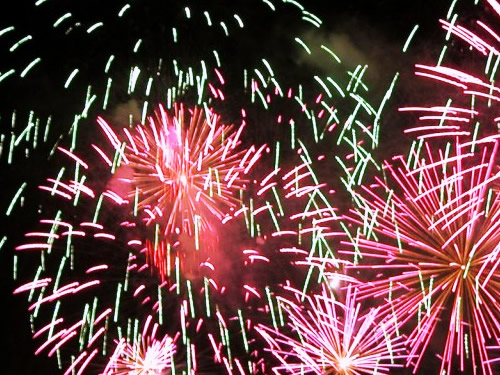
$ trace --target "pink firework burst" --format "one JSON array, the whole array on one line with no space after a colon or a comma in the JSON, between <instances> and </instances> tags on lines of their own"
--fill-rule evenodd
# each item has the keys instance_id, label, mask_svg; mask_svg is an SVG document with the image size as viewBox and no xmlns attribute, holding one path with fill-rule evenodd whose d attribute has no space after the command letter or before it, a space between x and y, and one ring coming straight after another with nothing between
<instances>
[{"instance_id":1,"label":"pink firework burst","mask_svg":"<svg viewBox=\"0 0 500 375\"><path fill-rule=\"evenodd\" d=\"M400 340L394 339L392 325L380 324L377 319L379 309L371 309L365 313L361 313L361 306L357 299L357 291L348 286L344 302L337 300L335 296L324 288L322 294L310 296L296 291L297 300L304 298L307 303L302 307L290 301L280 298L280 303L284 307L289 321L289 325L295 333L288 335L277 331L261 324L256 328L267 342L273 355L282 363L273 368L274 373L327 375L328 374L356 375L367 374L388 374L391 368L402 366L394 362L403 356L402 352L403 348Z\"/></svg>"},{"instance_id":2,"label":"pink firework burst","mask_svg":"<svg viewBox=\"0 0 500 375\"><path fill-rule=\"evenodd\" d=\"M140 339L131 343L123 339L119 341L115 351L102 375L164 375L170 372L173 362L173 357L176 351L175 339L167 335L160 340L156 339L156 333L159 326L155 323L150 334L148 332L151 321L151 315L147 320Z\"/></svg>"},{"instance_id":3,"label":"pink firework burst","mask_svg":"<svg viewBox=\"0 0 500 375\"><path fill-rule=\"evenodd\" d=\"M124 127L122 139L101 117L98 121L121 160L122 164L111 184L111 189L123 199L134 203L134 211L141 211L147 224L159 224L155 234L155 241L147 241L148 259L164 280L177 256L188 274L195 274L198 265L206 260L208 252L217 241L217 224L221 224L232 218L231 213L241 204L238 191L246 187L246 176L260 157L266 146L238 150L245 121L237 130L230 126L221 124L219 116L210 110L195 108L188 111L189 115L185 114L183 106L176 107L172 117L161 105L147 125L140 124L130 131ZM103 158L111 165L110 160L100 149L96 148Z\"/></svg>"},{"instance_id":4,"label":"pink firework burst","mask_svg":"<svg viewBox=\"0 0 500 375\"><path fill-rule=\"evenodd\" d=\"M119 136L101 117L98 121L112 145L121 157L124 171L115 183L115 191L135 204L135 210L141 210L148 216L147 220L161 223L165 234L185 232L190 235L212 227L211 221L215 219L222 220L225 216L223 208L235 209L240 201L234 192L245 187L245 176L260 157L265 145L258 149L253 146L248 149L237 151L240 142L239 138L245 123L236 130L231 126L221 124L219 116L210 110L203 110L195 107L189 111L189 118L185 113L183 106L176 107L172 117L161 105L153 117L150 117L147 125L139 124L131 132L126 128L122 128L123 136Z\"/></svg>"},{"instance_id":5,"label":"pink firework burst","mask_svg":"<svg viewBox=\"0 0 500 375\"><path fill-rule=\"evenodd\" d=\"M386 169L389 173L386 180L378 179L373 186L363 187L364 193L356 196L360 208L348 219L362 226L353 240L344 242L354 248L354 254L362 256L361 264L351 266L361 274L368 275L371 268L377 275L360 286L360 298L384 298L386 303L379 312L393 319L395 326L408 328L407 343L411 350L407 365L413 365L416 372L428 347L440 353L441 373L449 374L453 369L493 375L492 363L498 354L491 353L500 341L500 203L498 160L499 136L494 136L474 142L462 143L457 140L454 145L443 150L432 150L429 144L425 144L426 156L409 161L399 156L399 167L386 164Z\"/></svg>"}]
</instances>

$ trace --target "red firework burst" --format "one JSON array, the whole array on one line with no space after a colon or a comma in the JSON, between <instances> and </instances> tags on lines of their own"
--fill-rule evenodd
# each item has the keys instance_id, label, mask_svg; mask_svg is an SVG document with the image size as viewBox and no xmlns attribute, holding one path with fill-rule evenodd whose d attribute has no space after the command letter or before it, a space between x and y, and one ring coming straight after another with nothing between
<instances>
[{"instance_id":1,"label":"red firework burst","mask_svg":"<svg viewBox=\"0 0 500 375\"><path fill-rule=\"evenodd\" d=\"M361 208L353 212L352 221L363 226L352 241L344 242L355 249L354 254L361 254L367 263L351 266L357 270L374 269L377 273L374 281L370 280L360 287L360 297L385 298L386 304L379 312L393 318L395 326L409 328L407 343L411 349L408 364L412 364L416 371L429 345L436 349L442 329L446 332L444 345L436 350L441 351L441 372L449 373L455 368L465 371L470 368L474 373L493 374L492 361L496 359L489 346L498 346L500 338L500 200L498 162L499 136L468 143L460 143L457 139L454 147L433 151L427 143L425 157L408 161L400 157L400 168L386 164L389 182L377 179L377 184L363 188L364 193L357 196Z\"/></svg>"},{"instance_id":2,"label":"red firework burst","mask_svg":"<svg viewBox=\"0 0 500 375\"><path fill-rule=\"evenodd\" d=\"M245 123L235 132L233 126L221 124L219 116L211 111L193 108L187 120L183 106L176 107L173 116L169 115L161 105L147 125L139 124L131 132L126 128L122 129L124 136L120 138L101 117L98 121L112 145L119 154L124 165L124 176L117 179L122 183L117 190L129 200L135 204L135 209L142 210L148 215L148 221L159 221L165 234L186 232L190 235L212 227L211 220L215 219L222 220L225 216L222 207L235 208L240 200L234 193L245 187L245 176L259 158L265 145L258 150L254 147L236 151L240 143L239 138Z\"/></svg>"},{"instance_id":3,"label":"red firework burst","mask_svg":"<svg viewBox=\"0 0 500 375\"><path fill-rule=\"evenodd\" d=\"M221 124L219 116L207 109L203 110L196 108L189 110L189 117L185 115L183 107L176 107L172 117L160 106L154 117L150 117L147 125L137 125L132 131L122 128L123 135L122 140L103 119L99 118L99 123L121 159L123 164L110 188L122 198L134 203L134 211L143 211L147 224L154 223L159 225L153 240L146 241L149 262L154 265L163 280L174 266L175 257L179 259L182 268L190 275L196 273L200 263L206 261L207 253L217 241L217 224L232 219L228 211L233 211L241 203L237 194L239 190L245 188L247 174L260 157L266 146L237 150L240 135L245 125L245 121L236 131L232 126ZM99 153L111 165L110 161L99 148Z\"/></svg>"}]
</instances>

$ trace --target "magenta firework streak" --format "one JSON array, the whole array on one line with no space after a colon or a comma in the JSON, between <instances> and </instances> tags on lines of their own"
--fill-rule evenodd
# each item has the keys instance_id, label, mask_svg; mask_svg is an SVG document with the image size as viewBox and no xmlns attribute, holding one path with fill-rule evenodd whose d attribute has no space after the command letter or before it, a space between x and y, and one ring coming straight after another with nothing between
<instances>
[{"instance_id":1,"label":"magenta firework streak","mask_svg":"<svg viewBox=\"0 0 500 375\"><path fill-rule=\"evenodd\" d=\"M436 65L417 64L415 73L418 77L422 77L438 85L433 86L434 92L438 93L437 100L441 100L444 95L452 97L440 105L427 105L402 108L401 111L411 111L419 114L419 126L408 129L404 132L416 134L419 139L438 138L445 136L470 136L475 138L480 134L491 134L497 132L500 128L500 114L496 105L500 100L500 88L497 83L498 79L497 75L500 59L500 35L495 30L494 22L483 20L470 21L470 14L466 17L467 26L461 25L461 20L456 13L452 18L452 10L456 2L452 3L447 19L440 21L442 27L446 32L446 38L447 42L442 49L439 59ZM497 0L487 0L486 14L493 14L493 18L499 19L500 13L500 5ZM452 44L460 48L450 48L448 41L452 36L456 39ZM463 45L470 51L470 56L462 50ZM426 98L433 97L431 92ZM480 124L484 129L480 130ZM458 55L453 55L458 51Z\"/></svg>"},{"instance_id":2,"label":"magenta firework streak","mask_svg":"<svg viewBox=\"0 0 500 375\"><path fill-rule=\"evenodd\" d=\"M127 319L123 317L123 312L139 311L155 314L162 322L163 314L162 298L170 298L168 292L160 286L155 287L148 280L149 272L140 257L141 241L129 237L133 229L126 222L111 231L107 230L103 225L89 221L79 222L62 220L60 211L54 219L42 220L39 232L26 233L27 243L17 247L17 251L43 251L45 264L40 266L33 281L18 288L14 293L29 292L30 311L33 316L34 339L37 344L36 355L45 355L49 357L57 357L68 350L74 354L70 363L65 363L63 374L82 373L89 371L96 371L96 364L103 360L114 345L110 342L120 337L126 332ZM92 254L92 249L99 249L99 258ZM126 244L119 239L124 237L131 238ZM96 203L83 197L86 203ZM53 258L61 260L58 264L53 262Z\"/></svg>"},{"instance_id":3,"label":"magenta firework streak","mask_svg":"<svg viewBox=\"0 0 500 375\"><path fill-rule=\"evenodd\" d=\"M318 375L335 374L350 375L389 374L391 368L400 367L395 362L403 356L402 341L394 337L394 326L386 323L380 323L377 319L378 308L362 312L360 303L356 300L356 291L349 286L344 303L324 287L322 294L316 295L304 295L296 290L297 301L304 297L306 306L281 298L280 303L286 311L290 328L296 332L288 335L262 325L257 328L269 345L269 349L282 364L273 368L274 374L314 374Z\"/></svg>"},{"instance_id":4,"label":"magenta firework streak","mask_svg":"<svg viewBox=\"0 0 500 375\"><path fill-rule=\"evenodd\" d=\"M493 363L498 354L500 309L500 209L499 135L472 142L455 141L452 147L434 150L425 142L425 156L413 155L412 161L397 157L394 165L386 164L387 180L377 179L374 185L363 187L363 192L357 196L360 208L351 213L350 221L360 226L352 240L343 243L354 249L346 253L354 254L357 259L351 270L357 270L361 280L359 297L384 299L379 313L404 332L410 332L406 340L411 350L407 364L419 368L427 351L439 353L441 360L441 372L449 373L456 369L476 374L494 374Z\"/></svg>"}]
</instances>

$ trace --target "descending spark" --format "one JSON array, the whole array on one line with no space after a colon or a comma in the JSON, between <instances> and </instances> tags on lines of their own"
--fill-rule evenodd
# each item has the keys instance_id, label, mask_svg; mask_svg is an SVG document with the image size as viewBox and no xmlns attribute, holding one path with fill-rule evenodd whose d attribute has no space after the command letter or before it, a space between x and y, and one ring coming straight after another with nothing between
<instances>
[{"instance_id":1,"label":"descending spark","mask_svg":"<svg viewBox=\"0 0 500 375\"><path fill-rule=\"evenodd\" d=\"M446 20L440 20L441 26L446 32L446 42L442 49L438 62L434 65L416 64L415 76L426 78L435 84L434 87L441 97L444 92L451 96L444 105L421 106L403 108L402 110L418 113L420 122L425 124L406 130L418 134L418 139L464 136L476 138L479 132L479 126L485 128L482 133L491 134L499 131L499 115L494 104L500 102L500 89L496 83L500 57L500 38L499 34L492 25L488 25L486 20L467 21L469 26L463 26L458 13L454 9L455 2L453 2ZM456 43L461 49L464 44L471 52L472 63L469 62L469 57L462 50L459 57L463 63L459 66L467 66L468 69L458 68L453 60L455 50L451 47ZM487 11L490 7L498 14L499 4L497 0L488 0ZM482 66L481 70L476 68Z\"/></svg>"}]
</instances>

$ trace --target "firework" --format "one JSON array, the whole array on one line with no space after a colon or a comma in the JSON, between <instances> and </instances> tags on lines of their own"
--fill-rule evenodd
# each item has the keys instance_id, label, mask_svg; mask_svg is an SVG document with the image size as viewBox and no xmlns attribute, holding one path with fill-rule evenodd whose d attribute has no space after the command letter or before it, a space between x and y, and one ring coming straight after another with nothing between
<instances>
[{"instance_id":1,"label":"firework","mask_svg":"<svg viewBox=\"0 0 500 375\"><path fill-rule=\"evenodd\" d=\"M357 194L359 207L349 219L360 226L352 240L344 242L354 248L355 263L352 267L365 282L360 288L360 298L375 297L385 301L380 313L392 318L395 326L410 330L406 343L411 347L409 362L417 369L429 348L441 354L441 372L450 373L453 368L487 374L494 374L492 361L496 355L490 346L495 346L500 338L498 322L500 318L499 285L500 196L498 186L500 175L498 171L498 137L490 137L474 142L458 142L444 150L432 150L429 144L425 144L426 155L410 161L399 158L400 166L386 165L388 183L378 178L373 186L363 188L364 194ZM446 339L440 348L434 338L444 330Z\"/></svg>"},{"instance_id":2,"label":"firework","mask_svg":"<svg viewBox=\"0 0 500 375\"><path fill-rule=\"evenodd\" d=\"M131 344L124 339L118 342L114 353L103 374L108 375L159 375L164 374L173 367L173 357L176 351L175 340L166 334L161 340L156 339L157 323L152 328L152 332L148 334L149 325L152 319L151 315L147 320L140 339Z\"/></svg>"},{"instance_id":3,"label":"firework","mask_svg":"<svg viewBox=\"0 0 500 375\"><path fill-rule=\"evenodd\" d=\"M149 126L137 125L131 134L127 128L123 129L125 141L120 139L108 124L102 118L98 121L117 153L122 152L122 170L129 170L130 178L120 177L128 173L117 170L118 176L111 185L111 190L123 199L134 203L133 212L142 211L148 224L155 223L159 224L160 240L156 242L148 241L148 250L149 258L159 271L163 279L168 272L169 255L166 248L172 246L178 238L184 238L181 242L182 248L191 253L183 257L185 263L201 263L205 260L200 256L195 256L201 248L216 248L216 222L220 223L229 215L223 212L223 208L234 210L240 203L238 191L245 188L247 181L245 177L260 157L266 145L257 148L253 146L246 150L236 151L244 124L235 132L230 126L220 124L218 116L208 109L205 112L196 108L190 111L190 120L186 121L183 106L177 109L171 118L161 105L154 118L149 118ZM109 158L104 155L104 160L109 162Z\"/></svg>"},{"instance_id":4,"label":"firework","mask_svg":"<svg viewBox=\"0 0 500 375\"><path fill-rule=\"evenodd\" d=\"M150 118L148 126L140 125L136 126L132 135L125 127L122 132L127 136L126 146L123 155L123 168L128 168L132 170L130 179L120 178L120 182L131 185L123 198L136 203L134 210L147 210L149 222L159 218L165 234L185 232L192 236L195 232L209 229L212 218L222 220L225 216L219 205L234 209L238 205L237 190L245 188L245 176L259 158L264 146L235 152L243 126L237 131L233 131L232 127L220 124L218 115L209 110L205 112L196 108L190 111L190 120L186 121L183 106L176 110L171 118L161 105L156 114L156 119ZM118 153L124 141L120 139L105 121L101 118L99 122Z\"/></svg>"},{"instance_id":5,"label":"firework","mask_svg":"<svg viewBox=\"0 0 500 375\"><path fill-rule=\"evenodd\" d=\"M264 326L257 328L268 343L271 351L282 364L273 368L276 374L284 373L293 374L350 374L354 375L379 373L384 374L389 373L390 369L400 366L394 362L402 357L402 346L400 341L393 338L391 325L381 324L377 321L377 309L371 309L363 315L360 304L356 298L356 291L349 286L343 303L324 287L322 294L309 296L297 292L297 296L301 296L306 302L304 308L292 302L281 298L280 302L285 309L289 321L289 325L295 333L291 337Z\"/></svg>"},{"instance_id":6,"label":"firework","mask_svg":"<svg viewBox=\"0 0 500 375\"><path fill-rule=\"evenodd\" d=\"M254 286L247 285L246 272L239 272L245 267L270 262L260 251L232 245L229 240L222 239L219 245L227 251L220 255L206 253L200 250L216 242L202 243L209 240L207 233L174 232L175 241L167 242L165 232L158 233L158 242L141 220L131 213L133 206L125 195L121 198L119 184L130 185L117 170L119 180L103 186L101 181L92 179L94 166L68 150L60 148L59 153L75 164L75 174L68 176L63 167L57 179L50 178L39 188L48 193L55 206L65 207L65 211L57 210L53 219L41 219L39 231L27 233L25 243L15 248L19 252L39 252L43 260L37 269L34 280L19 287L15 293L29 292L30 309L33 315L34 338L39 344L36 354L45 354L50 357L68 351L75 355L65 369L65 373L86 371L97 367L102 358L109 354L111 339L115 337L133 339L131 324L147 314L154 314L160 325L172 320L181 329L185 343L191 330L197 333L202 325L202 317L217 317L217 322L209 324L209 331L227 325L226 321L238 312L243 325L242 312L233 305L243 292L246 301L259 294ZM128 346L120 340L119 351L127 353L122 362L117 362L121 354L115 351L114 364L116 371L125 371L126 365L123 361L145 360L139 355L148 356L145 344ZM223 340L225 346L222 350L211 332L210 344L216 354L214 364L224 363L229 372L233 362L238 363L238 358L231 358L232 350L228 344L229 330L225 328ZM249 151L242 156L232 171L243 165L248 169L252 160L257 160L258 152ZM195 347L188 346L190 351L185 368L194 368ZM102 150L96 147L98 160L108 159ZM89 177L79 176L79 168L84 169ZM226 141L237 144L229 132ZM99 249L99 257L92 255L92 249ZM156 353L159 345L155 344L150 353ZM123 153L123 161L133 158ZM200 249L196 248L195 241L200 241ZM248 347L247 337L243 335L243 340ZM230 145L223 149L229 154ZM162 229L161 223L153 227ZM232 250L230 260L225 259ZM83 307L83 316L78 311Z\"/></svg>"},{"instance_id":7,"label":"firework","mask_svg":"<svg viewBox=\"0 0 500 375\"><path fill-rule=\"evenodd\" d=\"M265 373L266 360L252 336L254 320L276 325L281 318L276 299L277 291L290 275L274 271L289 260L283 255L288 228L298 242L311 243L311 255L328 251L329 223L334 217L329 186L316 171L316 153L328 148L327 160L336 160L341 166L347 188L361 184L366 169L379 166L369 153L377 147L381 114L397 80L397 75L380 103L372 105L365 98L368 88L363 81L368 67L360 65L339 77L301 68L311 79L297 83L297 70L272 69L297 46L308 54L311 47L291 31L286 45L272 45L275 57L260 55L268 49L241 43L241 36L262 32L264 19L272 19L269 26L284 13L296 13L298 22L320 30L321 21L296 1L255 1L248 14L240 5L189 7L181 3L152 2L146 6L118 1L99 10L43 0L25 14L38 19L28 37L22 25L0 30L1 48L8 47L0 76L1 89L11 94L0 119L7 125L0 135L0 156L21 171L25 156L32 168L45 175L48 159L64 154L65 165L41 188L52 196L41 203L30 194L39 176L22 177L6 215L42 215L40 226L18 248L15 267L23 284L16 292L26 291L37 353L57 358L60 369L69 374L101 371L99 364L109 363L116 339L120 349L113 358L123 360L120 371L125 371L126 362L139 362L159 340L153 339L136 347L138 327L146 315L153 315L162 328L169 321L178 325L186 348L204 346L214 350L213 363L222 364L226 373ZM263 178L273 167L251 168L261 155L272 150L276 169L294 171L276 185L264 183ZM327 56L337 70L342 60L324 44L315 53ZM18 263L36 263L31 281L24 284L29 267L16 269ZM107 137L102 143L93 126L97 117ZM349 149L348 161L337 155L332 145ZM205 321L203 335L191 335L190 330L198 332L198 319ZM269 237L281 242L282 253L275 252ZM243 148L243 144L260 143L263 138L269 146ZM26 98L26 88L36 87L36 98ZM42 90L44 77L51 77L49 91ZM221 124L217 112L237 127ZM267 196L260 201L255 196L254 186ZM40 97L51 97L51 106L42 101ZM218 49L228 43L237 49ZM153 113L158 102L165 106ZM97 154L89 155L92 143ZM24 93L16 97L18 85ZM247 232L238 226L245 221ZM248 18L258 13L256 22ZM184 368L194 368L188 360Z\"/></svg>"},{"instance_id":8,"label":"firework","mask_svg":"<svg viewBox=\"0 0 500 375\"><path fill-rule=\"evenodd\" d=\"M443 96L447 97L446 102L442 104L405 107L399 110L419 113L419 122L417 126L405 130L406 133L416 134L419 139L437 138L462 136L475 139L480 135L492 134L497 133L500 128L498 124L500 119L495 105L500 99L500 89L496 83L499 64L500 48L500 37L493 24L486 15L490 13L495 14L498 20L500 5L496 0L488 0L484 7L486 11L484 19L471 21L469 11L464 19L468 26L462 25L462 19L456 9L456 2L452 3L448 12L447 18L440 20L440 24L446 32L445 41L435 65L416 64L415 76L428 79L422 84L429 84L437 95L435 99L431 93L425 97L426 103L431 102L439 103ZM463 45L469 52L464 52Z\"/></svg>"},{"instance_id":9,"label":"firework","mask_svg":"<svg viewBox=\"0 0 500 375\"><path fill-rule=\"evenodd\" d=\"M163 321L163 307L159 301L163 298L171 298L166 290L148 283L146 269L140 255L141 242L134 238L124 244L119 238L130 237L130 230L125 224L121 226L123 231L115 230L113 234L102 225L90 222L72 223L62 220L60 213L53 220L41 220L44 228L37 232L27 233L27 242L16 249L21 252L41 252L47 264L39 265L33 281L18 288L15 293L28 292L29 310L33 317L33 338L38 344L36 355L43 354L49 357L71 348L74 356L66 368L65 373L76 371L80 373L96 366L94 361L106 355L109 349L110 341L113 337L122 337L127 330L127 323L123 316L124 312L131 313L139 311L153 313ZM92 259L89 249L95 247L100 249L100 257ZM115 303L103 302L110 297L114 298ZM80 268L73 268L74 261Z\"/></svg>"}]
</instances>

